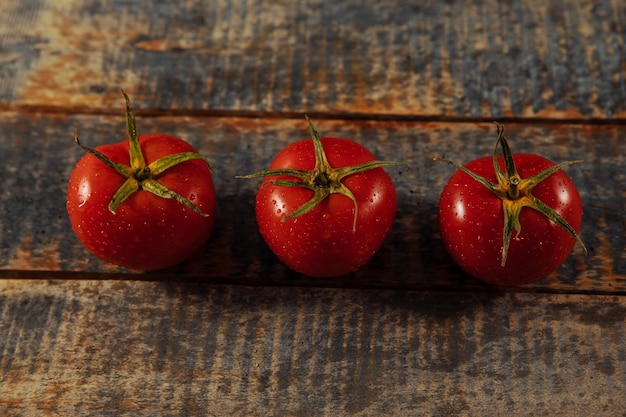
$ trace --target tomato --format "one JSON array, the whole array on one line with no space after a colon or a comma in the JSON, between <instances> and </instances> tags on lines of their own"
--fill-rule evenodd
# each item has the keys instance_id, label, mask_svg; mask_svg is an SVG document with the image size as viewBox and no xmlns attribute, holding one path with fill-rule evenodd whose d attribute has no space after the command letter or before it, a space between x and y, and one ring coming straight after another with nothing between
<instances>
[{"instance_id":1,"label":"tomato","mask_svg":"<svg viewBox=\"0 0 626 417\"><path fill-rule=\"evenodd\" d=\"M499 138L496 150L502 145L504 155L480 158L460 167L453 163L458 169L447 182L441 194L438 209L439 227L444 244L454 261L466 272L476 278L497 285L517 285L530 283L545 277L557 269L569 255L577 241L584 247L578 235L582 222L582 205L580 196L574 183L560 168L578 161L569 161L557 165L545 158L534 154L511 154L499 124L498 129Z\"/></svg>"},{"instance_id":2,"label":"tomato","mask_svg":"<svg viewBox=\"0 0 626 417\"><path fill-rule=\"evenodd\" d=\"M392 180L382 167L399 164L392 161L378 161L372 153L358 143L343 138L320 138L309 120L312 139L303 140L289 145L279 152L267 170L243 178L265 177L256 197L256 217L260 233L271 249L283 263L297 272L314 277L330 277L344 275L355 271L367 263L382 245L392 226L397 208L396 192Z\"/></svg>"},{"instance_id":3,"label":"tomato","mask_svg":"<svg viewBox=\"0 0 626 417\"><path fill-rule=\"evenodd\" d=\"M198 251L209 238L214 222L216 207L215 193L209 163L197 150L180 138L163 134L136 135L135 124L126 94L128 128L130 139L114 144L103 145L93 149L82 146L76 137L76 142L88 152L76 163L69 180L66 205L72 229L88 250L103 260L127 268L146 271L166 268L176 265Z\"/></svg>"}]
</instances>

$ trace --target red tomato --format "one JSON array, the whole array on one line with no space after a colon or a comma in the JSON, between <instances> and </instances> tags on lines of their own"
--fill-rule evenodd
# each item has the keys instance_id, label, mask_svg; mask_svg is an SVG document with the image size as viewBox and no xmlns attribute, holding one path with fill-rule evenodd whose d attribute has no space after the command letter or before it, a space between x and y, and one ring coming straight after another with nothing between
<instances>
[{"instance_id":1,"label":"red tomato","mask_svg":"<svg viewBox=\"0 0 626 417\"><path fill-rule=\"evenodd\" d=\"M505 252L505 216L503 212L503 199L465 172L457 170L448 181L441 193L438 210L440 231L445 246L455 262L470 275L489 283L500 285L517 285L529 283L545 277L557 269L569 255L577 241L582 221L582 204L578 191L569 177L560 169L540 181L532 189L532 196L552 209L567 225L558 224L542 212L520 203L518 207L519 231L515 230L514 223L516 215L512 217L510 244ZM530 178L556 164L540 156L531 154L515 154L512 159L521 179ZM468 163L464 168L494 184L498 184L493 157L484 157ZM503 156L498 158L500 169L505 167ZM505 196L504 206L512 202ZM567 231L568 224L572 230Z\"/></svg>"},{"instance_id":2,"label":"red tomato","mask_svg":"<svg viewBox=\"0 0 626 417\"><path fill-rule=\"evenodd\" d=\"M156 175L148 174L148 179L152 184L141 183L135 179L136 173L132 173L129 180L93 154L91 150L78 161L70 177L67 198L67 210L73 230L86 248L103 260L128 268L147 271L170 267L186 259L199 250L208 239L214 223L216 204L212 177L207 163L190 144L176 137L160 134L138 136L139 148L145 161L145 165L153 168L174 155L183 155L190 158L166 167L164 171ZM114 163L122 164L131 170L132 160L129 140L118 143L100 146L94 149ZM112 211L110 202L124 183L139 182L139 189L131 193ZM145 190L156 182L166 189L166 197Z\"/></svg>"},{"instance_id":3,"label":"red tomato","mask_svg":"<svg viewBox=\"0 0 626 417\"><path fill-rule=\"evenodd\" d=\"M379 165L346 176L338 181L352 193L354 200L340 193L331 193L323 198L306 213L290 217L309 202L316 192L312 189L300 186L288 186L274 181L286 181L301 184L307 180L289 175L269 175L286 168L298 170L310 174L319 166L314 143L316 132L314 138L297 142L286 147L276 156L269 169L260 175L265 177L256 198L256 215L260 233L277 257L293 270L309 276L318 277L338 276L354 272L368 262L378 250L391 229L397 207L396 192L392 180L380 166L398 165L389 161L376 161L375 156L361 145L347 139L333 138L322 138L320 143L328 163L329 173L366 163L373 163ZM331 182L316 189L339 187L338 183Z\"/></svg>"}]
</instances>

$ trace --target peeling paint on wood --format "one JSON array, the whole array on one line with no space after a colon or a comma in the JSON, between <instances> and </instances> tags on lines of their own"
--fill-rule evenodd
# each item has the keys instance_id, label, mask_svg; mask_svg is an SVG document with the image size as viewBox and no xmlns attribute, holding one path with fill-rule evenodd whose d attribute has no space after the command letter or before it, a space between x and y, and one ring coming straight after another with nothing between
<instances>
[{"instance_id":1,"label":"peeling paint on wood","mask_svg":"<svg viewBox=\"0 0 626 417\"><path fill-rule=\"evenodd\" d=\"M623 118L626 114L625 3L611 0L577 2L530 0L501 3L494 1L408 2L400 0L362 4L353 0L323 5L317 0L301 2L221 1L190 0L147 8L127 1L87 2L80 0L64 1L4 1L5 23L0 29L0 63L0 102L20 105L85 106L102 109L117 104L119 87L124 88L148 107L204 110L342 112L377 114L483 117Z\"/></svg>"},{"instance_id":2,"label":"peeling paint on wood","mask_svg":"<svg viewBox=\"0 0 626 417\"><path fill-rule=\"evenodd\" d=\"M626 113L626 3L614 0L554 0L408 2L207 0L168 2L9 0L0 3L0 416L36 415L359 416L402 415L465 416L481 415L620 416L626 409L626 220L624 117ZM184 137L215 163L220 219L204 251L171 271L148 274L132 273L94 259L72 234L65 212L65 193L70 170L83 152L72 143L76 127L90 147L121 140L126 136L119 87L129 92L137 109L140 133L159 131ZM537 152L554 161L585 159L566 170L581 191L585 210L582 235L590 251L586 258L578 247L553 276L526 287L497 290L466 277L446 256L435 225L437 198L451 167L431 161L437 155L463 162L492 153L494 133L491 118L507 119L506 131L515 152ZM406 159L411 169L389 169L399 193L399 212L390 237L369 265L349 277L312 280L292 273L273 256L256 231L253 200L259 181L236 180L233 176L263 169L284 145L308 136L303 113L313 115L320 133L356 139L384 159Z\"/></svg>"},{"instance_id":3,"label":"peeling paint on wood","mask_svg":"<svg viewBox=\"0 0 626 417\"><path fill-rule=\"evenodd\" d=\"M0 408L5 416L30 415L74 415L78 409L93 415L265 415L314 416L339 415L526 415L530 409L533 414L568 416L595 409L601 415L621 415L626 406L626 331L623 324L626 308L624 297L606 296L480 293L448 293L210 286L185 283L147 283L100 281L52 281L0 280Z\"/></svg>"}]
</instances>

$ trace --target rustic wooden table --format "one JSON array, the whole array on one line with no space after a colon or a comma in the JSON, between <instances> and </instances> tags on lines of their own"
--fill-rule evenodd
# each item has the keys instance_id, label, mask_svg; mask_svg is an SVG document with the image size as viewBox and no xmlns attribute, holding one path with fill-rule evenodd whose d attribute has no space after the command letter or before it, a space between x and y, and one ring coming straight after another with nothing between
<instances>
[{"instance_id":1,"label":"rustic wooden table","mask_svg":"<svg viewBox=\"0 0 626 417\"><path fill-rule=\"evenodd\" d=\"M0 416L82 416L143 415L254 416L427 415L438 416L579 415L618 416L626 411L626 175L626 2L613 0L430 1L339 1L185 0L176 2L68 0L2 0L0 14ZM64 208L67 179L82 151L72 143L75 128L89 146L121 140L125 135L120 87L132 96L141 132L159 131L182 136L215 162L219 216L212 238L202 253L171 271L143 275L100 262L86 251L72 233ZM503 121L516 152L538 152L553 160L584 159L584 163L566 169L580 189L585 209L582 236L590 251L586 257L578 246L558 272L536 283L518 288L493 288L465 276L446 255L435 224L437 196L452 170L431 160L442 155L466 161L491 153L495 137L491 120ZM410 169L388 169L398 187L399 207L394 227L383 248L364 269L346 278L314 280L292 273L276 260L259 236L254 217L254 199L258 181L234 180L235 175L264 168L283 145L308 136L304 113L311 115L322 133L355 139L382 157L408 160Z\"/></svg>"}]
</instances>

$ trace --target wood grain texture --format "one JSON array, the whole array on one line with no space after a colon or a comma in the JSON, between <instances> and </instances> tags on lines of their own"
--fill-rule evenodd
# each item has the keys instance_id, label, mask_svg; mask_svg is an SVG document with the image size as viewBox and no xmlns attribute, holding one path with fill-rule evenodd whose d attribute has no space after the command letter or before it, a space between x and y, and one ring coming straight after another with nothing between
<instances>
[{"instance_id":1,"label":"wood grain texture","mask_svg":"<svg viewBox=\"0 0 626 417\"><path fill-rule=\"evenodd\" d=\"M458 0L431 2L395 0L380 2L353 0L339 2L234 0L188 0L172 3L160 2L143 8L140 2L75 0L7 0L0 5L0 107L43 106L80 109L107 109L117 104L119 87L123 87L147 108L204 111L316 112L405 117L457 117L624 118L626 114L626 2L613 0L550 1L520 0L510 2Z\"/></svg>"},{"instance_id":2,"label":"wood grain texture","mask_svg":"<svg viewBox=\"0 0 626 417\"><path fill-rule=\"evenodd\" d=\"M211 239L201 254L167 273L121 275L128 279L169 279L173 277L254 285L279 285L425 289L483 287L463 274L451 262L442 245L436 225L436 207L441 189L452 172L448 165L432 162L434 156L443 156L463 162L492 153L496 133L492 124L395 122L319 121L316 126L322 135L346 137L359 141L382 159L401 159L410 167L388 169L398 189L398 214L391 233L381 250L365 268L345 278L328 280L306 278L291 272L274 257L259 235L254 216L254 198L260 181L234 179L235 175L249 173L266 168L275 154L287 144L308 136L306 121L286 119L159 117L139 117L139 133L159 131L180 136L194 145L213 162L216 168L215 183L218 196L218 219ZM72 141L74 129L79 127L82 141L91 146L118 141L124 136L124 116L76 116L6 113L0 121L0 175L4 189L0 197L0 276L19 276L22 271L55 271L59 278L81 277L85 271L114 279L126 271L99 261L85 250L72 233L65 211L66 184L73 165L83 153ZM537 152L554 161L584 159L584 163L567 168L567 172L579 188L585 207L582 236L589 249L588 257L577 246L567 261L554 275L526 288L541 291L623 293L626 288L626 223L622 210L626 203L624 160L626 145L623 126L553 125L507 124L506 133L515 152Z\"/></svg>"},{"instance_id":3,"label":"wood grain texture","mask_svg":"<svg viewBox=\"0 0 626 417\"><path fill-rule=\"evenodd\" d=\"M626 314L626 301L623 297L605 296L480 293L445 293L189 285L185 283L163 283L92 281L1 280L0 287L0 411L3 417L45 415L138 416L151 415L224 416L328 416L433 415L452 416L533 415L567 416L588 414L621 416L626 408L626 334L623 318Z\"/></svg>"},{"instance_id":4,"label":"wood grain texture","mask_svg":"<svg viewBox=\"0 0 626 417\"><path fill-rule=\"evenodd\" d=\"M1 0L0 9L0 417L89 416L423 416L626 416L626 170L626 2L615 0L555 0L340 1L185 0L148 2L119 0ZM214 162L219 216L211 239L199 254L172 270L148 274L134 273L95 259L73 235L65 211L66 185L73 165L83 153L72 141L76 127L89 147L125 138L120 86L130 94L137 110L140 134L158 131L183 137ZM465 276L446 255L436 225L436 200L452 169L431 159L437 155L463 162L492 153L496 134L491 119L506 121L506 133L515 152L536 152L554 161L584 159L566 170L580 190L585 210L581 235L589 249L588 257L577 246L563 266L548 278L521 288L496 289ZM353 138L382 159L403 159L410 167L387 169L398 189L398 214L389 238L370 263L355 274L335 279L310 279L291 272L274 257L257 232L253 204L259 181L233 178L265 168L281 147L308 136L304 113L311 114L322 135Z\"/></svg>"}]
</instances>

